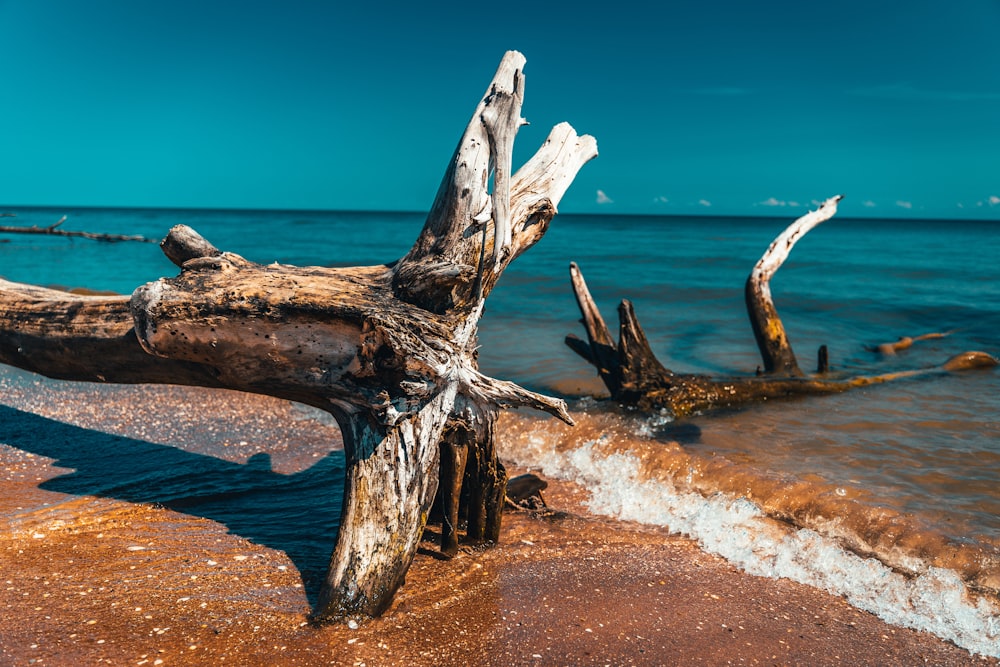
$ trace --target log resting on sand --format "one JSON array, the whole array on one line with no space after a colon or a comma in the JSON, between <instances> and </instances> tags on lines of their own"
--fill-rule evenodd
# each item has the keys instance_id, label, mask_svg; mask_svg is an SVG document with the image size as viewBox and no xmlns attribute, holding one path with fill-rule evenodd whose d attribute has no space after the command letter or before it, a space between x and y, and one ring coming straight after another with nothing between
<instances>
[{"instance_id":1,"label":"log resting on sand","mask_svg":"<svg viewBox=\"0 0 1000 667\"><path fill-rule=\"evenodd\" d=\"M801 370L771 297L769 281L786 259L795 243L807 232L834 215L841 196L826 200L818 209L798 219L776 238L752 270L745 284L745 300L754 336L764 364L755 376L717 378L704 375L676 373L664 367L655 356L628 300L623 300L618 308L620 324L619 342L615 343L591 296L579 267L574 263L570 265L571 280L588 338L586 342L571 334L566 337L566 344L595 367L614 401L641 408L666 410L678 417L709 410L799 395L838 393L853 388L914 376L996 366L998 360L983 352L966 352L953 357L940 366L871 376L834 378L827 374L826 346L820 348L817 374L808 375ZM939 337L943 334L928 334L924 338Z\"/></svg>"},{"instance_id":2,"label":"log resting on sand","mask_svg":"<svg viewBox=\"0 0 1000 667\"><path fill-rule=\"evenodd\" d=\"M395 263L368 267L330 268L256 264L232 253L220 251L189 227L175 227L161 245L166 255L181 269L180 275L139 286L130 297L80 296L0 280L0 361L58 379L124 383L165 383L221 387L287 398L324 409L336 417L345 441L347 468L341 525L314 617L321 621L381 613L389 605L411 562L440 482L446 515L445 553L455 553L460 499L466 501L467 535L472 541L491 542L498 538L507 477L494 449L494 424L500 407L529 406L571 421L563 402L481 374L476 362L477 328L484 302L508 264L543 237L559 202L581 166L596 155L596 141L560 123L537 152L518 172L510 174L513 137L524 122L520 115L524 88L523 55L508 51L461 138L422 231L411 250Z\"/></svg>"}]
</instances>

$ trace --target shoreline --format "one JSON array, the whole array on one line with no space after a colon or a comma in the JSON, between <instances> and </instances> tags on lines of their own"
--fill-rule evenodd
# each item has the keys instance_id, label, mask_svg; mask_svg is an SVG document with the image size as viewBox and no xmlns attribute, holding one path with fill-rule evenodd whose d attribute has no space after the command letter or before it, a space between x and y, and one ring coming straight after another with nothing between
<instances>
[{"instance_id":1,"label":"shoreline","mask_svg":"<svg viewBox=\"0 0 1000 667\"><path fill-rule=\"evenodd\" d=\"M589 516L583 508L586 490L552 479L544 493L550 512L506 512L501 543L492 549L462 551L450 562L435 558L433 541L418 554L392 607L383 617L359 624L316 628L308 623L309 601L295 562L284 551L254 543L223 523L171 510L157 504L50 491L44 482L73 473L52 458L13 447L8 433L0 430L0 517L1 608L0 663L16 665L136 664L343 665L782 664L935 665L1000 664L998 660L974 655L930 634L892 626L828 593L800 584L748 575L720 558L703 552L694 541L661 530ZM146 425L160 423L158 433L143 435L153 441L179 442L200 433L199 418L207 408L231 423L236 433L256 429L264 441L296 414L289 403L230 393L208 407L208 391L176 388L96 390L78 385L68 390L76 401L40 400L36 411L96 428L106 421L108 393L120 400L132 391L154 396L165 420L140 414ZM274 450L272 462L292 470L323 449L318 443L312 450ZM218 450L235 461L249 460L260 446L241 442ZM103 393L102 411L82 415L78 401ZM134 432L136 424L103 424L115 432Z\"/></svg>"}]
</instances>

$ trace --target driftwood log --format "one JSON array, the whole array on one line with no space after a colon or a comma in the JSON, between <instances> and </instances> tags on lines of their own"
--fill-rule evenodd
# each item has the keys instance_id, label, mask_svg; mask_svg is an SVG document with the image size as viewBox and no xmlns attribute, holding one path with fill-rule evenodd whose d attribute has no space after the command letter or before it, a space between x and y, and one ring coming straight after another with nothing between
<instances>
[{"instance_id":1,"label":"driftwood log","mask_svg":"<svg viewBox=\"0 0 1000 667\"><path fill-rule=\"evenodd\" d=\"M180 274L138 287L130 297L79 296L0 280L0 361L54 378L94 382L183 384L227 388L291 399L331 412L343 431L347 464L342 518L331 561L314 614L319 622L380 613L388 607L412 560L440 481L446 515L443 552L455 553L460 499L465 499L468 539L483 543L497 540L507 477L494 449L494 424L500 407L529 406L571 421L563 402L481 374L476 366L477 328L485 301L506 266L543 236L576 172L597 153L595 140L560 123L528 162L511 175L512 147L519 126L524 88L523 55L508 52L460 140L419 238L407 255L390 264L366 267L332 268L261 265L219 250L188 227L174 227L162 244L165 254L181 269Z\"/></svg>"},{"instance_id":2,"label":"driftwood log","mask_svg":"<svg viewBox=\"0 0 1000 667\"><path fill-rule=\"evenodd\" d=\"M110 242L132 241L137 242L155 243L157 241L138 235L126 235L81 231L60 229L59 227L67 220L67 216L62 216L58 221L46 227L41 227L34 225L29 227L0 225L0 233L44 235L74 238L82 238L99 241ZM0 214L0 217L15 217L12 213Z\"/></svg>"},{"instance_id":3,"label":"driftwood log","mask_svg":"<svg viewBox=\"0 0 1000 667\"><path fill-rule=\"evenodd\" d=\"M915 343L920 341L940 339L948 336L951 332L933 332L914 336L903 336L891 343L884 343L869 347L870 350L879 354L887 356L892 356L903 350L907 350Z\"/></svg>"},{"instance_id":4,"label":"driftwood log","mask_svg":"<svg viewBox=\"0 0 1000 667\"><path fill-rule=\"evenodd\" d=\"M849 389L914 376L996 366L1000 361L983 352L967 352L954 356L940 366L868 376L840 378L830 375L826 346L819 348L816 374L806 374L800 367L773 302L769 281L787 258L796 242L812 229L835 214L840 195L826 201L816 210L798 219L776 238L754 267L745 283L745 301L751 325L764 364L754 376L716 378L704 375L676 373L664 367L655 356L630 302L624 299L619 306L620 334L616 345L589 291L579 268L574 262L570 267L571 281L588 339L583 340L571 334L566 337L566 344L595 367L614 401L647 410L665 410L677 417L723 408L793 396L838 393ZM903 339L896 349L908 346L914 339ZM941 337L945 334L927 334L919 338ZM878 347L886 353L894 344Z\"/></svg>"}]
</instances>

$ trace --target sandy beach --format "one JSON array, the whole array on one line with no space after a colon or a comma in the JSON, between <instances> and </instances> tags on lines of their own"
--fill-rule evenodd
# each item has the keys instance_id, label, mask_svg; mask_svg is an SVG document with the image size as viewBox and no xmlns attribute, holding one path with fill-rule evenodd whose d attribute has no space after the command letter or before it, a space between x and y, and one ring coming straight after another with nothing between
<instances>
[{"instance_id":1,"label":"sandy beach","mask_svg":"<svg viewBox=\"0 0 1000 667\"><path fill-rule=\"evenodd\" d=\"M673 664L932 665L997 664L927 634L889 625L822 591L794 583L749 576L683 537L587 515L584 489L550 480L547 512L513 511L506 513L501 544L492 549L464 550L453 560L437 559L432 530L387 615L361 624L315 627L309 623L309 593L295 562L286 552L257 544L223 523L149 503L62 493L43 488L46 481L72 472L47 457L10 444L30 441L23 435L0 440L0 517L0 610L0 663L7 665L208 665L669 665ZM302 423L291 404L262 397L170 387L102 388L56 384L26 389L17 384L5 386L5 403L46 416L158 442L212 441L198 446L236 462L247 462L284 423L290 425L267 452L276 471L304 466L320 445L296 446L297 438L323 440L331 433L295 433ZM233 431L258 433L258 441L236 441L204 426L204 414ZM142 409L117 410L131 402Z\"/></svg>"}]
</instances>

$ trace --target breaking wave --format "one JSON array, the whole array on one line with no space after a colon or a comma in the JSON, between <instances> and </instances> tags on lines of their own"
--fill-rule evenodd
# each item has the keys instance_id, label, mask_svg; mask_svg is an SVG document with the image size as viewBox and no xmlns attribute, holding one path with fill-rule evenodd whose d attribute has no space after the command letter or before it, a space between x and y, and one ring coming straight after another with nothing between
<instances>
[{"instance_id":1,"label":"breaking wave","mask_svg":"<svg viewBox=\"0 0 1000 667\"><path fill-rule=\"evenodd\" d=\"M954 542L907 517L847 495L847 490L814 480L789 479L725 459L694 454L675 443L659 442L648 437L656 422L619 414L574 412L577 425L572 430L554 422L522 414L505 417L500 445L503 458L551 477L579 483L590 491L589 509L596 514L662 527L696 539L705 550L722 556L750 574L789 579L831 592L891 623L932 633L974 653L1000 658L1000 611L996 589L1000 569L991 550L976 544Z\"/></svg>"}]
</instances>

